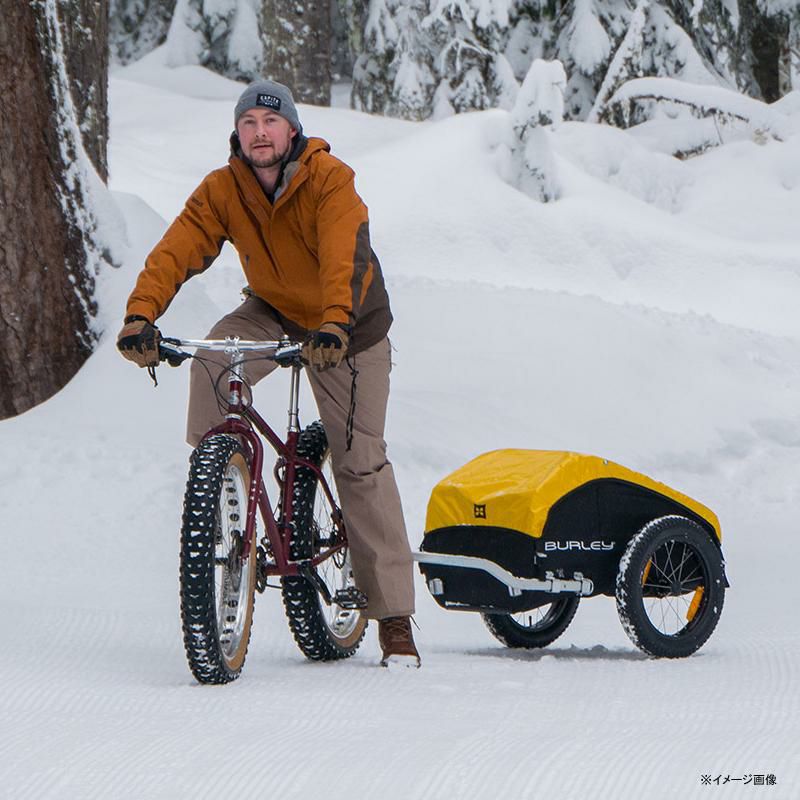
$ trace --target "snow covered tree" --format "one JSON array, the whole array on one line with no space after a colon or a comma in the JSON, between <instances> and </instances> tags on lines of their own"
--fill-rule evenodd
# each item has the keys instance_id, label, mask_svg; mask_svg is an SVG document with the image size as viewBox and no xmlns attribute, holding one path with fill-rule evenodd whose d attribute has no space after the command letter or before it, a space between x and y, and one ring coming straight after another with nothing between
<instances>
[{"instance_id":1,"label":"snow covered tree","mask_svg":"<svg viewBox=\"0 0 800 800\"><path fill-rule=\"evenodd\" d=\"M436 67L438 79L435 115L488 108L496 105L498 95L503 96L505 104L510 107L517 89L513 74L502 52L509 25L510 0L433 0L430 12L423 22L423 26L430 32L437 51Z\"/></svg>"},{"instance_id":2,"label":"snow covered tree","mask_svg":"<svg viewBox=\"0 0 800 800\"><path fill-rule=\"evenodd\" d=\"M109 45L112 59L121 64L127 64L140 58L160 45L164 43L175 8L176 0L110 0L110 11Z\"/></svg>"},{"instance_id":3,"label":"snow covered tree","mask_svg":"<svg viewBox=\"0 0 800 800\"><path fill-rule=\"evenodd\" d=\"M758 93L752 72L745 22L747 14L742 15L740 0L667 0L665 5L676 22L689 36L697 52L710 71L718 76L719 82L730 88L738 88L742 91Z\"/></svg>"},{"instance_id":4,"label":"snow covered tree","mask_svg":"<svg viewBox=\"0 0 800 800\"><path fill-rule=\"evenodd\" d=\"M295 101L319 105L329 105L331 92L331 40L332 36L330 0L263 0L263 13L265 51L263 73L267 77L288 85L292 90Z\"/></svg>"},{"instance_id":5,"label":"snow covered tree","mask_svg":"<svg viewBox=\"0 0 800 800\"><path fill-rule=\"evenodd\" d=\"M362 110L420 119L497 106L511 108L518 88L513 69L503 51L509 32L509 12L514 0L370 0L364 24L364 33L354 67L353 106Z\"/></svg>"},{"instance_id":6,"label":"snow covered tree","mask_svg":"<svg viewBox=\"0 0 800 800\"><path fill-rule=\"evenodd\" d=\"M569 6L564 9L557 27L558 33L555 50L555 55L563 64L568 76L565 99L567 117L584 120L591 109L608 67L612 54L623 37L629 25L632 11L632 3L627 0L572 0L571 13L567 13Z\"/></svg>"},{"instance_id":7,"label":"snow covered tree","mask_svg":"<svg viewBox=\"0 0 800 800\"><path fill-rule=\"evenodd\" d=\"M166 41L168 66L199 64L228 77L241 80L250 80L260 77L264 56L260 20L262 12L260 0L177 0Z\"/></svg>"},{"instance_id":8,"label":"snow covered tree","mask_svg":"<svg viewBox=\"0 0 800 800\"><path fill-rule=\"evenodd\" d=\"M593 122L602 121L623 125L622 121L609 112L608 104L611 97L626 81L647 76L662 77L674 77L694 83L705 83L717 86L721 78L698 54L690 37L676 22L667 10L652 0L640 0L631 17L626 34L614 54L587 120ZM633 120L625 119L624 126L631 124Z\"/></svg>"},{"instance_id":9,"label":"snow covered tree","mask_svg":"<svg viewBox=\"0 0 800 800\"><path fill-rule=\"evenodd\" d=\"M641 77L643 73L645 34L645 28L647 21L647 10L651 0L640 0L631 17L626 34L615 52L586 121L593 122L598 121L608 101L619 87L626 81L634 77Z\"/></svg>"},{"instance_id":10,"label":"snow covered tree","mask_svg":"<svg viewBox=\"0 0 800 800\"><path fill-rule=\"evenodd\" d=\"M433 64L433 47L429 35L421 26L427 12L427 0L370 0L364 23L364 33L361 41L362 49L355 62L353 70L352 104L354 108L372 113L381 113L413 119L424 119L431 113L436 85Z\"/></svg>"},{"instance_id":11,"label":"snow covered tree","mask_svg":"<svg viewBox=\"0 0 800 800\"><path fill-rule=\"evenodd\" d=\"M564 94L567 84L567 78L562 64L558 61L548 62L536 58L524 80L511 113L511 122L514 138L511 154L513 176L519 188L530 196L547 203L559 198L560 190L551 141L551 131L563 120L564 106Z\"/></svg>"},{"instance_id":12,"label":"snow covered tree","mask_svg":"<svg viewBox=\"0 0 800 800\"><path fill-rule=\"evenodd\" d=\"M532 62L537 58L561 60L567 74L565 116L570 119L600 118L603 104L625 80L645 76L671 77L694 83L735 87L754 96L772 97L791 86L800 62L797 45L800 38L800 0L530 0L370 0L365 12L365 0L342 0L351 24L360 27L350 38L355 50L353 106L363 110L420 119L491 107L511 108Z\"/></svg>"},{"instance_id":13,"label":"snow covered tree","mask_svg":"<svg viewBox=\"0 0 800 800\"><path fill-rule=\"evenodd\" d=\"M0 363L0 419L18 414L50 397L69 381L91 352L95 340L93 287L95 273L107 260L97 233L94 199L102 184L83 145L78 106L74 105L69 83L90 93L95 101L104 102L105 95L91 88L105 86L107 62L102 56L94 64L90 53L105 53L107 41L94 42L87 11L101 20L109 13L105 3L74 0L0 0L0 88L5 104L0 131ZM104 137L105 109L82 109L83 134ZM65 45L85 47L81 54L66 53ZM105 143L95 149L95 159L105 155ZM75 77L66 74L69 64L79 67ZM70 30L72 23L84 30ZM61 27L68 14L71 22Z\"/></svg>"}]
</instances>

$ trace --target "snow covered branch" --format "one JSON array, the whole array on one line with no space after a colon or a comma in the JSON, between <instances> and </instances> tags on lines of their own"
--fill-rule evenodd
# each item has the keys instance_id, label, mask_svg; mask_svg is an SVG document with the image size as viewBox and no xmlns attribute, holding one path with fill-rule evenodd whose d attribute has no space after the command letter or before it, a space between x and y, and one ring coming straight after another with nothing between
<instances>
[{"instance_id":1,"label":"snow covered branch","mask_svg":"<svg viewBox=\"0 0 800 800\"><path fill-rule=\"evenodd\" d=\"M662 104L687 108L698 118L712 117L724 122L735 120L741 121L760 134L782 141L786 138L786 119L767 104L721 87L691 84L668 78L638 78L627 82L617 90L609 100L599 119L625 128L642 121L648 117L647 105Z\"/></svg>"}]
</instances>

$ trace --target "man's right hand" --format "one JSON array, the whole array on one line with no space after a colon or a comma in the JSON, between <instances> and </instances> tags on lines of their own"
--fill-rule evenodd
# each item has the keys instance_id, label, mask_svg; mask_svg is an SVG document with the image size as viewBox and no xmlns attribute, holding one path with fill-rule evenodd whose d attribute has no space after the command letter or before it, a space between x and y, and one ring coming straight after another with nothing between
<instances>
[{"instance_id":1,"label":"man's right hand","mask_svg":"<svg viewBox=\"0 0 800 800\"><path fill-rule=\"evenodd\" d=\"M159 329L144 317L132 315L125 318L125 323L118 336L117 343L117 348L124 357L141 367L153 367L159 365L159 342L161 337Z\"/></svg>"}]
</instances>

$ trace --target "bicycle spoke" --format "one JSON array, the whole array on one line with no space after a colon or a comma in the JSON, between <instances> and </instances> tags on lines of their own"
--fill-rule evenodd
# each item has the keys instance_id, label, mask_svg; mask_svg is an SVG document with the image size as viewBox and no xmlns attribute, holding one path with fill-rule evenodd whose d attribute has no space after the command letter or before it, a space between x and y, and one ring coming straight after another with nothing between
<instances>
[{"instance_id":1,"label":"bicycle spoke","mask_svg":"<svg viewBox=\"0 0 800 800\"><path fill-rule=\"evenodd\" d=\"M657 561L657 557L658 553L654 553L653 558L652 556L651 562L653 566L663 577L667 582L671 582L670 577L660 566Z\"/></svg>"},{"instance_id":2,"label":"bicycle spoke","mask_svg":"<svg viewBox=\"0 0 800 800\"><path fill-rule=\"evenodd\" d=\"M697 573L702 573L702 565L698 563L694 566L692 571L689 575L684 577L683 583L693 580L698 577L703 577Z\"/></svg>"},{"instance_id":3,"label":"bicycle spoke","mask_svg":"<svg viewBox=\"0 0 800 800\"><path fill-rule=\"evenodd\" d=\"M668 578L671 582L674 579L675 569L672 558L672 552L674 548L675 542L670 540L665 546L667 559L667 566L671 571Z\"/></svg>"},{"instance_id":4,"label":"bicycle spoke","mask_svg":"<svg viewBox=\"0 0 800 800\"><path fill-rule=\"evenodd\" d=\"M659 565L658 560L661 550L650 560L656 570L666 578L668 569L675 578L679 588L679 594L672 594L673 584L652 583L648 578L646 589L667 592L665 595L649 598L643 597L646 613L656 628L666 635L673 636L680 634L690 622L692 602L696 590L685 586L688 581L697 577L697 573L702 569L702 565L698 564L696 554L684 543L670 543L674 545L681 544L682 549L679 554L675 546L662 548L667 561L666 570ZM688 564L689 571L687 575L682 575Z\"/></svg>"}]
</instances>

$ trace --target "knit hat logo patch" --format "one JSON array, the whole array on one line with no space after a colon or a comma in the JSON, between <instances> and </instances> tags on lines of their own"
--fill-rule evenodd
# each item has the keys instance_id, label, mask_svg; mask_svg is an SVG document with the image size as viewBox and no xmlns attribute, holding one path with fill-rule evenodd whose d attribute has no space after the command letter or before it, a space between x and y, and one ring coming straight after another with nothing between
<instances>
[{"instance_id":1,"label":"knit hat logo patch","mask_svg":"<svg viewBox=\"0 0 800 800\"><path fill-rule=\"evenodd\" d=\"M279 111L281 107L281 102L280 98L270 94L257 94L256 106L263 106Z\"/></svg>"}]
</instances>

